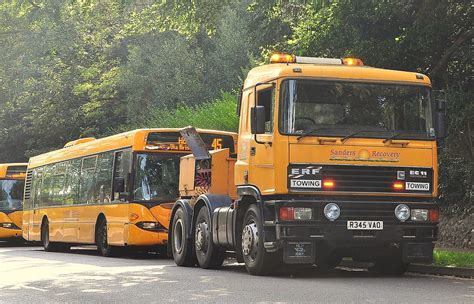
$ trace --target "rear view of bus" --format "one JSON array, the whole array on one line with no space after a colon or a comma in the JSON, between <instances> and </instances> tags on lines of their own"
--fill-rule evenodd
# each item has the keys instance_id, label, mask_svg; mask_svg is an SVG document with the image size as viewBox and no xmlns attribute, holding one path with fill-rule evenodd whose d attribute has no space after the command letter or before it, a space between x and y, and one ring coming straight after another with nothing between
<instances>
[{"instance_id":1,"label":"rear view of bus","mask_svg":"<svg viewBox=\"0 0 474 304\"><path fill-rule=\"evenodd\" d=\"M177 129L140 129L99 139L85 138L67 143L64 148L31 158L28 167L25 196L25 210L23 220L23 230L24 238L30 241L41 241L46 251L63 251L68 249L74 244L96 244L100 254L106 256L117 255L122 247L137 248L153 246L157 249L165 249L168 238L168 224L172 205L178 196L178 186L180 157L191 153ZM230 148L234 150L235 134L226 132L199 130L209 149Z\"/></svg>"},{"instance_id":2,"label":"rear view of bus","mask_svg":"<svg viewBox=\"0 0 474 304\"><path fill-rule=\"evenodd\" d=\"M0 164L0 240L16 241L22 241L22 233L21 229L22 225L22 205L25 177L27 164L21 163L11 163L7 164Z\"/></svg>"}]
</instances>

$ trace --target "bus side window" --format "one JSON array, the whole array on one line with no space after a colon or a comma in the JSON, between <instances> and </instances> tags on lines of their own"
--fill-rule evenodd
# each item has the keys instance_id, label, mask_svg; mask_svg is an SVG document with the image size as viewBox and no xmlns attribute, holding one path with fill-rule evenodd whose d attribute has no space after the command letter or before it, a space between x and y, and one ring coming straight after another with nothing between
<instances>
[{"instance_id":1,"label":"bus side window","mask_svg":"<svg viewBox=\"0 0 474 304\"><path fill-rule=\"evenodd\" d=\"M124 151L119 151L115 153L114 169L113 186L113 200L118 200L125 201L129 191L129 177L131 162L131 152L128 150Z\"/></svg>"},{"instance_id":2,"label":"bus side window","mask_svg":"<svg viewBox=\"0 0 474 304\"><path fill-rule=\"evenodd\" d=\"M95 188L96 200L100 203L110 203L111 199L112 187L113 158L113 153L111 152L100 153L98 160L97 165L96 175L97 173Z\"/></svg>"}]
</instances>

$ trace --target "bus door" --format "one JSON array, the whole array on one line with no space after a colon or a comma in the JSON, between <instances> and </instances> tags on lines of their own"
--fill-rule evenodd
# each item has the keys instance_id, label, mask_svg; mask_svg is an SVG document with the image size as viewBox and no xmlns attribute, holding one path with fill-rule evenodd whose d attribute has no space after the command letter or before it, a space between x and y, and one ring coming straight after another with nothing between
<instances>
[{"instance_id":1,"label":"bus door","mask_svg":"<svg viewBox=\"0 0 474 304\"><path fill-rule=\"evenodd\" d=\"M108 229L108 237L109 243L116 245L124 245L127 241L128 235L129 209L128 200L130 196L130 183L131 161L131 150L123 150L115 152L114 159L113 181L112 192L113 192L112 203L117 206L115 210L119 211L114 214L114 219L110 221Z\"/></svg>"},{"instance_id":2,"label":"bus door","mask_svg":"<svg viewBox=\"0 0 474 304\"><path fill-rule=\"evenodd\" d=\"M28 240L41 240L40 229L41 231L41 216L39 210L39 205L41 193L42 183L42 168L39 168L34 171L33 176L34 176L33 183L33 192L31 195L31 203L28 222L29 222L28 229Z\"/></svg>"}]
</instances>

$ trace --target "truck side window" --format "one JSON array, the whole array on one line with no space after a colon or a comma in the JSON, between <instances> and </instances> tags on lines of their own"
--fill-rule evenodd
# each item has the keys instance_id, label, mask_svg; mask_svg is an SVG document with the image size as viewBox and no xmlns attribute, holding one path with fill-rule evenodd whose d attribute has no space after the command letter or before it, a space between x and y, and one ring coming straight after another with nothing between
<instances>
[{"instance_id":1,"label":"truck side window","mask_svg":"<svg viewBox=\"0 0 474 304\"><path fill-rule=\"evenodd\" d=\"M274 90L272 89L265 89L258 92L258 96L257 101L258 105L266 107L265 108L265 132L268 133L272 133L273 131L273 120L274 98Z\"/></svg>"}]
</instances>

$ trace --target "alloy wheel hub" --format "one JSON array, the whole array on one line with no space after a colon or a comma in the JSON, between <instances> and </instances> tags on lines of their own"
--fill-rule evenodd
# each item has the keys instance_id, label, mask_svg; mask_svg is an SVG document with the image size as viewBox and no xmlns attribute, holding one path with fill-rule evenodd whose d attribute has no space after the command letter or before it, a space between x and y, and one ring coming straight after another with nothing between
<instances>
[{"instance_id":1,"label":"alloy wheel hub","mask_svg":"<svg viewBox=\"0 0 474 304\"><path fill-rule=\"evenodd\" d=\"M200 251L206 246L207 242L206 234L208 229L207 225L204 221L196 226L196 238L195 242L196 246L196 249Z\"/></svg>"},{"instance_id":2,"label":"alloy wheel hub","mask_svg":"<svg viewBox=\"0 0 474 304\"><path fill-rule=\"evenodd\" d=\"M258 231L257 227L255 223L251 223L247 225L244 228L242 235L242 244L243 254L247 256L254 256L258 246Z\"/></svg>"}]
</instances>

